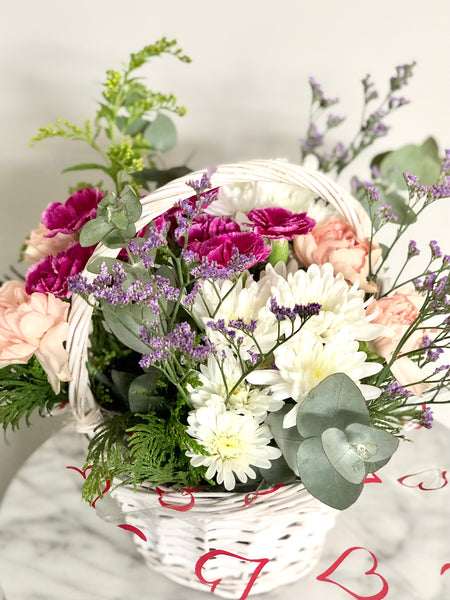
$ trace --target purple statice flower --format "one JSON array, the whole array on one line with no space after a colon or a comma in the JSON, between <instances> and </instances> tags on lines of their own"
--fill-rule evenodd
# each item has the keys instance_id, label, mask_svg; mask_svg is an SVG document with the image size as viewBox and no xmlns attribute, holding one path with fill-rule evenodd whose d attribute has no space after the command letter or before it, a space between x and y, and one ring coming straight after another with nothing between
<instances>
[{"instance_id":1,"label":"purple statice flower","mask_svg":"<svg viewBox=\"0 0 450 600\"><path fill-rule=\"evenodd\" d=\"M435 200L443 198L447 198L450 197L450 183L446 181L442 184L435 184L429 187L429 196L431 200Z\"/></svg>"},{"instance_id":2,"label":"purple statice flower","mask_svg":"<svg viewBox=\"0 0 450 600\"><path fill-rule=\"evenodd\" d=\"M188 235L188 240L187 249L196 253L201 254L199 249L202 244L210 239L222 234L241 231L239 224L229 217L224 216L220 217L214 216L207 213L202 213L194 218L191 224ZM179 244L183 245L183 240L179 240Z\"/></svg>"},{"instance_id":3,"label":"purple statice flower","mask_svg":"<svg viewBox=\"0 0 450 600\"><path fill-rule=\"evenodd\" d=\"M247 352L250 357L250 361L252 365L256 365L259 361L261 358L261 356L259 354L255 353L250 350L247 350Z\"/></svg>"},{"instance_id":4,"label":"purple statice flower","mask_svg":"<svg viewBox=\"0 0 450 600\"><path fill-rule=\"evenodd\" d=\"M99 203L105 195L96 188L90 188L88 187L78 191L68 198L64 204L57 202L48 205L42 216L42 223L50 230L45 237L55 237L58 233L67 234L72 234L77 232L83 227L86 222L96 218L97 214L97 208Z\"/></svg>"},{"instance_id":5,"label":"purple statice flower","mask_svg":"<svg viewBox=\"0 0 450 600\"><path fill-rule=\"evenodd\" d=\"M399 398L406 398L411 396L412 392L402 387L397 381L393 381L387 385L385 389L385 394L391 398L391 399L395 400Z\"/></svg>"},{"instance_id":6,"label":"purple statice flower","mask_svg":"<svg viewBox=\"0 0 450 600\"><path fill-rule=\"evenodd\" d=\"M195 281L192 288L190 292L185 295L182 301L183 306L191 306L195 301L197 295L201 288L200 282L199 281Z\"/></svg>"},{"instance_id":7,"label":"purple statice flower","mask_svg":"<svg viewBox=\"0 0 450 600\"><path fill-rule=\"evenodd\" d=\"M217 167L212 167L207 171L203 173L200 180L190 180L185 183L193 189L199 195L208 189L212 187L211 182L211 178L217 170Z\"/></svg>"},{"instance_id":8,"label":"purple statice flower","mask_svg":"<svg viewBox=\"0 0 450 600\"><path fill-rule=\"evenodd\" d=\"M433 420L433 412L430 407L425 407L425 408L422 415L422 422L423 426L429 429L432 427Z\"/></svg>"},{"instance_id":9,"label":"purple statice flower","mask_svg":"<svg viewBox=\"0 0 450 600\"><path fill-rule=\"evenodd\" d=\"M265 260L270 254L271 250L271 245L266 245L262 237L252 232L232 232L230 233L222 234L210 239L199 245L196 251L199 255L200 259L206 258L208 262L213 263L219 267L226 268L230 265L237 252L240 257L244 255L248 258L246 269L254 265ZM250 259L251 255L254 258Z\"/></svg>"},{"instance_id":10,"label":"purple statice flower","mask_svg":"<svg viewBox=\"0 0 450 600\"><path fill-rule=\"evenodd\" d=\"M407 85L409 81L413 74L413 69L416 63L414 61L413 63L400 65L396 67L396 74L390 78L390 88L391 92L399 90L403 87Z\"/></svg>"},{"instance_id":11,"label":"purple statice flower","mask_svg":"<svg viewBox=\"0 0 450 600\"><path fill-rule=\"evenodd\" d=\"M439 358L442 353L443 353L443 349L436 346L436 345L426 333L421 340L420 348L428 348L427 355L427 361L432 362L436 362Z\"/></svg>"},{"instance_id":12,"label":"purple statice flower","mask_svg":"<svg viewBox=\"0 0 450 600\"><path fill-rule=\"evenodd\" d=\"M342 123L345 119L347 117L331 114L329 114L327 120L327 126L328 128L332 128L336 127Z\"/></svg>"},{"instance_id":13,"label":"purple statice flower","mask_svg":"<svg viewBox=\"0 0 450 600\"><path fill-rule=\"evenodd\" d=\"M368 196L369 201L373 203L380 201L381 197L379 192L376 186L369 182L361 182L365 189Z\"/></svg>"},{"instance_id":14,"label":"purple statice flower","mask_svg":"<svg viewBox=\"0 0 450 600\"><path fill-rule=\"evenodd\" d=\"M403 97L394 97L394 96L390 98L389 103L389 108L391 109L395 109L410 103L411 102L407 99Z\"/></svg>"},{"instance_id":15,"label":"purple statice flower","mask_svg":"<svg viewBox=\"0 0 450 600\"><path fill-rule=\"evenodd\" d=\"M295 304L293 308L279 305L275 297L271 297L270 302L269 309L278 321L283 321L287 319L293 322L298 316L303 321L305 321L312 316L316 315L320 312L321 305L317 303L309 303L305 305Z\"/></svg>"},{"instance_id":16,"label":"purple statice flower","mask_svg":"<svg viewBox=\"0 0 450 600\"><path fill-rule=\"evenodd\" d=\"M196 334L187 322L182 322L175 325L174 329L164 336L155 336L144 326L141 328L140 337L143 342L148 345L151 350L149 353L145 354L139 364L144 368L150 366L150 364L169 360L176 354L180 363L185 365L187 360L192 359L199 361L205 361L212 352L216 352L214 346L207 337L202 337L198 343L196 340Z\"/></svg>"},{"instance_id":17,"label":"purple statice flower","mask_svg":"<svg viewBox=\"0 0 450 600\"><path fill-rule=\"evenodd\" d=\"M312 231L316 224L315 220L307 216L306 212L298 213L293 213L286 209L279 207L269 207L271 208L252 209L247 214L247 218L252 222L245 224L253 227L253 232L259 235L271 239L282 239L291 240L300 235L304 235Z\"/></svg>"},{"instance_id":18,"label":"purple statice flower","mask_svg":"<svg viewBox=\"0 0 450 600\"><path fill-rule=\"evenodd\" d=\"M432 240L429 242L430 250L431 248L432 257L436 259L442 257L442 252L436 240Z\"/></svg>"},{"instance_id":19,"label":"purple statice flower","mask_svg":"<svg viewBox=\"0 0 450 600\"><path fill-rule=\"evenodd\" d=\"M420 254L420 250L417 247L417 245L415 241L411 239L408 245L408 259L418 255Z\"/></svg>"},{"instance_id":20,"label":"purple statice flower","mask_svg":"<svg viewBox=\"0 0 450 600\"><path fill-rule=\"evenodd\" d=\"M390 223L398 221L398 217L392 211L392 207L387 204L383 202L378 209L375 214L380 219L383 224Z\"/></svg>"},{"instance_id":21,"label":"purple statice flower","mask_svg":"<svg viewBox=\"0 0 450 600\"><path fill-rule=\"evenodd\" d=\"M307 138L300 139L300 145L302 150L305 155L310 153L314 153L323 143L323 134L320 133L316 125L312 123L308 131Z\"/></svg>"},{"instance_id":22,"label":"purple statice flower","mask_svg":"<svg viewBox=\"0 0 450 600\"><path fill-rule=\"evenodd\" d=\"M339 102L339 98L326 98L322 88L320 84L311 76L309 79L309 83L311 88L312 94L312 99L313 103L317 102L323 109Z\"/></svg>"},{"instance_id":23,"label":"purple statice flower","mask_svg":"<svg viewBox=\"0 0 450 600\"><path fill-rule=\"evenodd\" d=\"M74 242L64 251L59 253L55 256L49 255L30 267L26 275L25 289L28 294L35 292L50 293L61 298L67 298L71 296L71 291L68 287L68 281L70 277L79 273L83 270L92 254L95 247L82 247L78 242Z\"/></svg>"}]
</instances>

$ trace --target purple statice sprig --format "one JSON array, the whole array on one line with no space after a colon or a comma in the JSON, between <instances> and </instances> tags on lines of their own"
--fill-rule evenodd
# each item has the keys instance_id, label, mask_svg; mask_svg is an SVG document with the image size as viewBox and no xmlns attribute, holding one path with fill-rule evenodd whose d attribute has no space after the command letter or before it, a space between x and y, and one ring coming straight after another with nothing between
<instances>
[{"instance_id":1,"label":"purple statice sprig","mask_svg":"<svg viewBox=\"0 0 450 600\"><path fill-rule=\"evenodd\" d=\"M218 264L216 261L209 260L206 256L199 258L195 262L195 255L189 255L190 263L195 266L190 267L190 273L193 278L201 280L205 280L216 281L229 279L234 280L248 269L255 261L255 257L252 253L248 254L240 254L238 249L235 248L232 256L226 267Z\"/></svg>"},{"instance_id":2,"label":"purple statice sprig","mask_svg":"<svg viewBox=\"0 0 450 600\"><path fill-rule=\"evenodd\" d=\"M306 304L307 305L295 304L293 308L279 305L275 297L271 297L269 303L269 309L274 315L278 322L283 321L287 319L293 322L299 317L303 323L311 317L319 314L321 305L315 302Z\"/></svg>"},{"instance_id":3,"label":"purple statice sprig","mask_svg":"<svg viewBox=\"0 0 450 600\"><path fill-rule=\"evenodd\" d=\"M214 344L205 336L199 338L196 332L192 330L189 322L181 322L174 325L173 330L163 335L159 335L144 325L142 327L140 331L140 339L149 347L150 351L143 356L139 364L142 368L147 368L154 365L161 369L165 372L170 374L171 381L173 376L186 375L186 369L182 367L190 366L199 362L205 362L210 354L215 352ZM178 380L172 382L176 384Z\"/></svg>"},{"instance_id":4,"label":"purple statice sprig","mask_svg":"<svg viewBox=\"0 0 450 600\"><path fill-rule=\"evenodd\" d=\"M375 215L380 221L382 225L389 223L396 223L398 220L398 216L392 211L392 207L386 203L382 202L375 213Z\"/></svg>"},{"instance_id":5,"label":"purple statice sprig","mask_svg":"<svg viewBox=\"0 0 450 600\"><path fill-rule=\"evenodd\" d=\"M339 102L339 98L327 98L320 84L313 78L309 79L312 95L309 123L306 137L300 140L300 147L303 160L309 154L315 155L319 162L318 169L324 172L336 171L338 174L364 150L381 137L386 136L390 128L386 120L393 112L406 105L409 101L401 95L396 94L409 83L415 63L398 66L394 75L390 79L388 90L376 109L368 112L367 107L380 96L369 74L362 80L364 109L360 127L350 144L346 145L339 140L330 151L321 150L325 143L326 134L344 121L346 117L328 114L325 120L325 124L319 125L328 109Z\"/></svg>"}]
</instances>

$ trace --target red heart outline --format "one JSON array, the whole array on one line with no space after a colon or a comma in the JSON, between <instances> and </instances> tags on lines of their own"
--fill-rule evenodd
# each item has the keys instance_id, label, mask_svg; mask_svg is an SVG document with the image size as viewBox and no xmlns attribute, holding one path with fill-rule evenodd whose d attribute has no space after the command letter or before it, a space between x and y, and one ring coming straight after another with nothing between
<instances>
[{"instance_id":1,"label":"red heart outline","mask_svg":"<svg viewBox=\"0 0 450 600\"><path fill-rule=\"evenodd\" d=\"M450 563L447 563L443 565L440 572L440 575L443 575L446 571L450 569Z\"/></svg>"},{"instance_id":2,"label":"red heart outline","mask_svg":"<svg viewBox=\"0 0 450 600\"><path fill-rule=\"evenodd\" d=\"M383 576L376 572L378 564L376 557L371 551L363 547L351 547L342 553L330 567L315 578L322 582L333 583L345 591L358 600L381 600L386 597L389 590L389 585ZM369 596L363 596L359 595L337 582L329 579L329 575L335 572L336 570L349 555L356 550L364 550L370 554L373 560L373 566L367 571L365 571L365 575L374 575L382 581L383 585L381 590L377 594Z\"/></svg>"},{"instance_id":3,"label":"red heart outline","mask_svg":"<svg viewBox=\"0 0 450 600\"><path fill-rule=\"evenodd\" d=\"M67 466L66 469L70 469L74 470L80 474L82 474L81 475L85 481L87 477L86 472L91 469L92 469L92 465L90 465L83 470L73 466ZM102 491L102 496L107 492L108 492L111 487L111 483L109 479L106 482L105 488ZM100 498L100 496L97 496L93 501L91 505L94 509L96 503Z\"/></svg>"},{"instance_id":4,"label":"red heart outline","mask_svg":"<svg viewBox=\"0 0 450 600\"><path fill-rule=\"evenodd\" d=\"M118 527L130 532L136 535L142 539L143 541L147 542L147 539L144 533L138 528L132 525L128 524L119 524Z\"/></svg>"},{"instance_id":5,"label":"red heart outline","mask_svg":"<svg viewBox=\"0 0 450 600\"><path fill-rule=\"evenodd\" d=\"M165 491L158 487L156 487L159 497L158 499L160 504L162 507L181 512L189 511L194 507L195 503L195 499L192 493L201 489L200 487L194 488L182 488L182 493L189 496L190 498L188 503L184 505L175 504L167 502L163 499L163 495L169 495L174 493L174 491Z\"/></svg>"},{"instance_id":6,"label":"red heart outline","mask_svg":"<svg viewBox=\"0 0 450 600\"><path fill-rule=\"evenodd\" d=\"M92 466L88 466L83 470L80 469L74 466L67 466L66 469L71 469L77 472L86 480L87 477L86 472L91 469L92 469Z\"/></svg>"},{"instance_id":7,"label":"red heart outline","mask_svg":"<svg viewBox=\"0 0 450 600\"><path fill-rule=\"evenodd\" d=\"M415 473L406 475L396 480L402 485L409 488L418 488L423 491L435 491L444 488L448 483L446 475L448 471L437 468L431 468ZM409 485L403 482L408 478L417 476L422 474L431 472L436 470L439 472L441 476L444 481L444 483L438 487L431 488L427 488L423 486L423 481L418 484L414 485Z\"/></svg>"},{"instance_id":8,"label":"red heart outline","mask_svg":"<svg viewBox=\"0 0 450 600\"><path fill-rule=\"evenodd\" d=\"M245 506L249 506L253 501L255 501L258 496L262 496L271 494L273 493L282 487L286 484L276 484L270 489L265 491L257 492L259 491L253 492L251 492L246 495L244 499L244 504Z\"/></svg>"},{"instance_id":9,"label":"red heart outline","mask_svg":"<svg viewBox=\"0 0 450 600\"><path fill-rule=\"evenodd\" d=\"M363 483L383 483L382 481L376 473L371 473L364 479Z\"/></svg>"},{"instance_id":10,"label":"red heart outline","mask_svg":"<svg viewBox=\"0 0 450 600\"><path fill-rule=\"evenodd\" d=\"M199 580L203 583L211 586L211 593L214 593L217 586L222 580L222 578L212 581L205 580L202 574L202 569L206 562L215 557L221 555L229 556L243 561L259 563L249 580L242 595L239 600L245 600L248 596L254 584L260 573L269 561L267 558L257 559L251 559L223 550L214 550L205 554L199 558L195 566L195 573Z\"/></svg>"}]
</instances>

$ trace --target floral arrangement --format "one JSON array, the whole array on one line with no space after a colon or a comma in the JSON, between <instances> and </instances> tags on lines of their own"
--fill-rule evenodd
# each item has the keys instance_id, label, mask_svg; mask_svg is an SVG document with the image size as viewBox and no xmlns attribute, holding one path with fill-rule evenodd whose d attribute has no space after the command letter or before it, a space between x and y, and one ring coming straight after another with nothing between
<instances>
[{"instance_id":1,"label":"floral arrangement","mask_svg":"<svg viewBox=\"0 0 450 600\"><path fill-rule=\"evenodd\" d=\"M391 253L410 226L430 204L450 195L450 152L442 159L433 139L376 156L371 163L372 181L353 180L353 192L370 215L371 236L361 239L337 211L304 189L280 184L250 183L215 189L213 169L187 183L193 193L137 232L142 209L139 196L190 170L186 167L159 168L161 154L176 144L175 126L166 113L185 114L173 95L151 92L133 73L150 58L166 53L188 63L175 41L162 40L133 55L122 72L108 70L103 97L94 120L79 127L62 120L39 131L34 141L57 136L82 141L102 156L102 162L77 165L66 170L98 169L114 184L79 185L65 202L48 205L37 228L27 238L22 258L30 264L24 281L6 281L0 289L0 421L13 429L36 408L44 415L66 404L70 375L66 346L71 300L76 294L94 305L88 367L91 387L105 417L91 438L85 467L91 466L82 492L88 502L101 493L106 483L194 488L214 486L218 491L254 490L262 486L300 480L312 495L334 508L345 509L359 497L365 477L383 466L396 450L408 423L432 427L431 404L445 401L450 369L441 359L449 340L449 257L431 240L427 264L412 275L405 275L420 249L410 240L401 269L394 276L387 270ZM311 78L312 110L306 136L301 142L302 158L326 173L339 174L356 156L389 130L384 119L408 101L397 95L412 75L413 64L399 67L381 104L366 115L352 143L339 143L326 152L325 136L344 119L329 112L339 100L327 98L318 83ZM380 98L369 76L363 80L365 109ZM98 243L118 254L91 258ZM392 235L388 245L380 243L382 229Z\"/></svg>"}]
</instances>

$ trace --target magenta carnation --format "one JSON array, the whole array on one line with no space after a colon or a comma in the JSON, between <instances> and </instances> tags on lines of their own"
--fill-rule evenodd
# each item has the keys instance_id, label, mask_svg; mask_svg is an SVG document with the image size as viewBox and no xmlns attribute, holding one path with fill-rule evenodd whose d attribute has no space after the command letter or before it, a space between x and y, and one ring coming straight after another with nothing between
<instances>
[{"instance_id":1,"label":"magenta carnation","mask_svg":"<svg viewBox=\"0 0 450 600\"><path fill-rule=\"evenodd\" d=\"M252 226L254 232L264 237L274 239L284 239L291 240L298 236L309 233L314 227L316 223L313 219L307 216L306 212L296 214L286 209L279 207L269 207L271 208L255 209L248 212L247 216L252 223L247 225Z\"/></svg>"},{"instance_id":2,"label":"magenta carnation","mask_svg":"<svg viewBox=\"0 0 450 600\"><path fill-rule=\"evenodd\" d=\"M188 249L192 251L197 252L200 245L204 242L219 235L234 232L241 232L240 227L236 221L228 217L218 217L205 213L203 213L194 218L189 231L188 244ZM179 244L183 245L183 239L179 239Z\"/></svg>"},{"instance_id":3,"label":"magenta carnation","mask_svg":"<svg viewBox=\"0 0 450 600\"><path fill-rule=\"evenodd\" d=\"M105 195L96 188L85 188L76 192L66 200L65 204L57 202L51 204L47 207L42 216L42 223L50 230L46 237L54 237L59 233L68 234L72 234L79 231L87 221L97 218L97 207L99 203Z\"/></svg>"},{"instance_id":4,"label":"magenta carnation","mask_svg":"<svg viewBox=\"0 0 450 600\"><path fill-rule=\"evenodd\" d=\"M227 267L236 251L241 255L253 258L246 267L249 268L256 264L265 260L269 255L271 251L271 246L265 244L262 237L252 232L231 232L218 235L204 242L200 243L196 251L200 258L206 257L209 262L215 262L220 267Z\"/></svg>"},{"instance_id":5,"label":"magenta carnation","mask_svg":"<svg viewBox=\"0 0 450 600\"><path fill-rule=\"evenodd\" d=\"M65 251L59 253L55 256L49 255L30 267L27 273L25 287L26 293L31 294L34 292L51 293L58 297L68 297L72 294L67 288L67 279L83 270L94 250L94 246L88 247L82 247L77 241Z\"/></svg>"}]
</instances>

